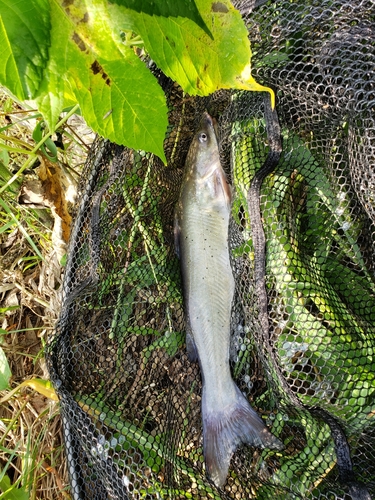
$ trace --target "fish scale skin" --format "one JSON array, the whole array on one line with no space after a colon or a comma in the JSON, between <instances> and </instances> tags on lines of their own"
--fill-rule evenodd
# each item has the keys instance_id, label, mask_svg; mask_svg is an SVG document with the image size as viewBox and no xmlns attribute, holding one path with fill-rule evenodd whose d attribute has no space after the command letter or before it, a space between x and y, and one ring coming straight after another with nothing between
<instances>
[{"instance_id":1,"label":"fish scale skin","mask_svg":"<svg viewBox=\"0 0 375 500\"><path fill-rule=\"evenodd\" d=\"M229 396L228 391L234 395L230 373L229 364L230 321L231 306L234 292L234 281L230 265L226 239L228 218L224 219L212 215L206 218L202 213L200 217L190 216L184 223L181 230L186 230L188 235L194 231L195 235L187 244L182 243L181 250L186 259L186 265L192 269L184 278L185 299L189 315L190 324L192 331L198 333L194 337L206 386L211 395L210 399L213 406L222 405ZM217 242L210 245L203 238ZM227 391L226 395L223 390Z\"/></svg>"},{"instance_id":2,"label":"fish scale skin","mask_svg":"<svg viewBox=\"0 0 375 500\"><path fill-rule=\"evenodd\" d=\"M192 210L188 210L189 217L185 219L182 227L183 231L190 235L187 241L181 242L181 250L185 258L185 266L190 271L184 274L185 303L189 316L190 324L193 331L199 331L200 335L195 338L196 345L201 354L200 358L202 367L209 369L213 375L218 366L217 359L227 360L226 344L229 346L229 329L230 305L233 297L234 283L229 264L228 256L221 251L221 245L211 244L227 232L225 230L226 220L221 228L220 219L218 224L215 217L211 214L205 216L204 212L195 214L193 202ZM221 244L226 245L224 240Z\"/></svg>"}]
</instances>

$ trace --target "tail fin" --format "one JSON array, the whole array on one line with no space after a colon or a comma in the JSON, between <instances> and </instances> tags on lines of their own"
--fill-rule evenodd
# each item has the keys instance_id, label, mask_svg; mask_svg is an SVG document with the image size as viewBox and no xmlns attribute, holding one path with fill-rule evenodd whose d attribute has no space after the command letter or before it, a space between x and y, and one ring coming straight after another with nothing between
<instances>
[{"instance_id":1,"label":"tail fin","mask_svg":"<svg viewBox=\"0 0 375 500\"><path fill-rule=\"evenodd\" d=\"M245 443L260 448L283 449L283 445L267 428L262 420L252 408L240 391L236 385L236 400L233 404L228 406L221 410L209 411L205 410L205 397L203 389L202 405L203 439L205 462L208 475L217 487L222 487L226 480L231 458L238 445Z\"/></svg>"}]
</instances>

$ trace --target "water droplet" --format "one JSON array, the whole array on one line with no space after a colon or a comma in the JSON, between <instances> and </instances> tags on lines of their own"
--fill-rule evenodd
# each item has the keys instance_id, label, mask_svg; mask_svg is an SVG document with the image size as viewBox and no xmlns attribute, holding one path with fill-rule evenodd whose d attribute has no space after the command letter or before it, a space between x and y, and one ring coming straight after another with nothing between
<instances>
[{"instance_id":1,"label":"water droplet","mask_svg":"<svg viewBox=\"0 0 375 500\"><path fill-rule=\"evenodd\" d=\"M344 208L340 207L338 207L335 211L336 215L340 216L343 215L344 211Z\"/></svg>"},{"instance_id":2,"label":"water droplet","mask_svg":"<svg viewBox=\"0 0 375 500\"><path fill-rule=\"evenodd\" d=\"M294 365L290 363L287 363L284 365L284 369L287 373L291 373L294 369Z\"/></svg>"}]
</instances>

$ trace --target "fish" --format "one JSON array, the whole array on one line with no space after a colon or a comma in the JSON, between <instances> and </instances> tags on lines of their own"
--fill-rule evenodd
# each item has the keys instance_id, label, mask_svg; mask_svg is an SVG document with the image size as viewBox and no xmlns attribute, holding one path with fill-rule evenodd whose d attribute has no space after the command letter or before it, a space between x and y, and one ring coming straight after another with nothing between
<instances>
[{"instance_id":1,"label":"fish","mask_svg":"<svg viewBox=\"0 0 375 500\"><path fill-rule=\"evenodd\" d=\"M231 208L231 189L220 162L218 142L213 118L205 111L199 129L194 136L187 155L179 198L176 205L174 231L176 252L180 260L183 293L186 316L186 346L188 359L199 362L202 381L201 413L203 432L203 451L207 475L219 489L225 484L232 456L239 445L246 444L256 447L281 450L284 446L268 429L233 380L229 364L231 310L235 291L235 282L231 268L228 241L228 230Z\"/></svg>"}]
</instances>

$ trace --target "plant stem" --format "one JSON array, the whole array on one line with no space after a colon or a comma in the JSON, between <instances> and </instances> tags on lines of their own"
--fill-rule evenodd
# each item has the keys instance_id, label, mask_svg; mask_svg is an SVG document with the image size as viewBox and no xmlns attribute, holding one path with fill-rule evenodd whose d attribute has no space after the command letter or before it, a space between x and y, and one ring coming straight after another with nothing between
<instances>
[{"instance_id":1,"label":"plant stem","mask_svg":"<svg viewBox=\"0 0 375 500\"><path fill-rule=\"evenodd\" d=\"M34 148L30 153L30 156L21 167L0 189L0 194L4 192L19 176L26 169L34 164L38 157L35 155L40 148L54 132L57 129L63 125L76 111L79 107L79 104L76 104L56 125L54 130L52 130L45 135L42 139Z\"/></svg>"}]
</instances>

